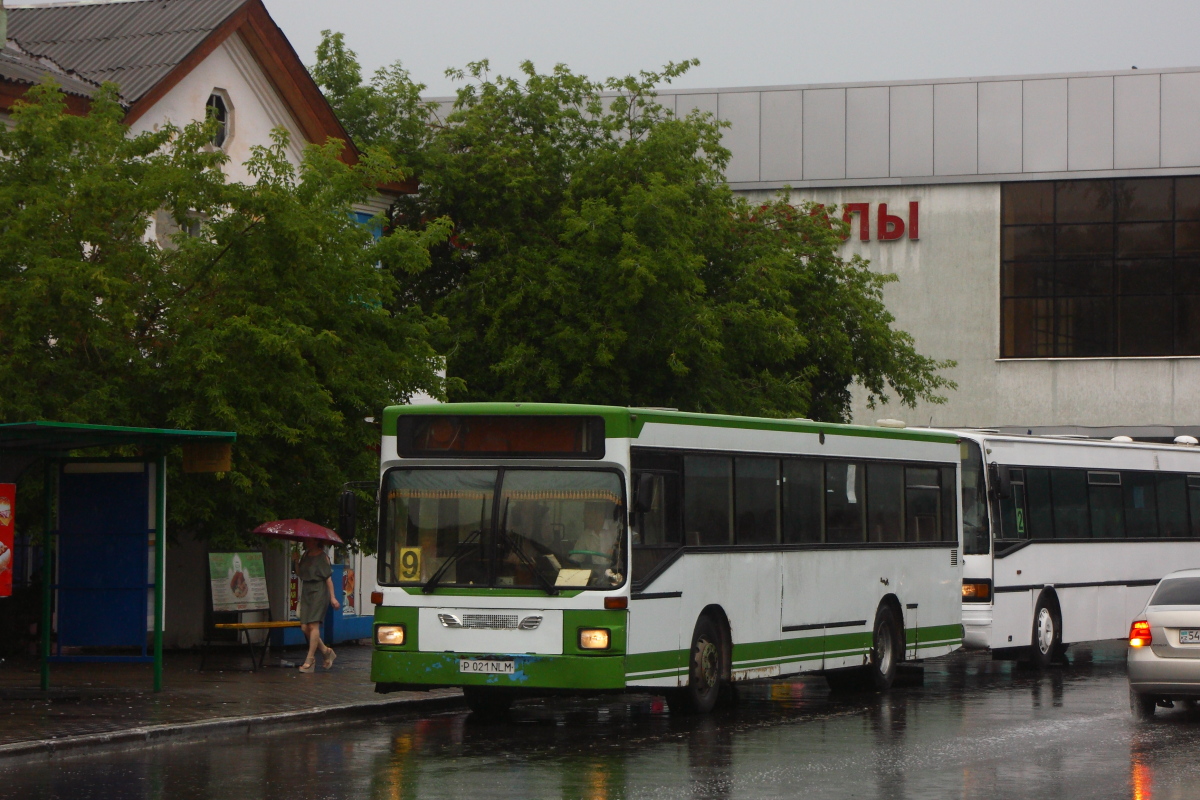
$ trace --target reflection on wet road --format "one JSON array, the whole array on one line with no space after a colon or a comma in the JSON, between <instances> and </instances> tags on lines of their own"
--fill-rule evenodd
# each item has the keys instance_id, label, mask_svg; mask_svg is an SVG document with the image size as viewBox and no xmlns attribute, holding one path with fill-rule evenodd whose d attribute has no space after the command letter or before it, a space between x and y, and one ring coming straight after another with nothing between
<instances>
[{"instance_id":1,"label":"reflection on wet road","mask_svg":"<svg viewBox=\"0 0 1200 800\"><path fill-rule=\"evenodd\" d=\"M1071 648L1072 665L1040 675L980 654L962 654L926 664L924 685L896 688L884 697L831 697L820 679L742 687L738 703L709 717L672 717L653 696L542 701L520 704L506 722L479 722L461 711L339 727L82 756L0 768L0 797L237 799L254 798L355 798L389 800L413 798L895 798L1183 798L1200 796L1200 714L1182 709L1162 711L1152 723L1135 723L1128 710L1122 645Z\"/></svg>"}]
</instances>

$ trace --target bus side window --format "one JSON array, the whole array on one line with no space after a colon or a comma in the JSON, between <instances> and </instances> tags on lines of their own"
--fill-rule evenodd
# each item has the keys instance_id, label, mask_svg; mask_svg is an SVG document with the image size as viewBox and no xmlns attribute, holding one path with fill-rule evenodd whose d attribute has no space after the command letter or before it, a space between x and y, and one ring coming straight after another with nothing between
<instances>
[{"instance_id":1,"label":"bus side window","mask_svg":"<svg viewBox=\"0 0 1200 800\"><path fill-rule=\"evenodd\" d=\"M632 556L632 577L636 583L645 576L662 560L681 546L679 473L644 473L634 471L632 477L631 486L638 487L641 483L642 474L651 476L649 498L638 498L638 504L646 507L646 511L634 511L632 522L633 549Z\"/></svg>"},{"instance_id":2,"label":"bus side window","mask_svg":"<svg viewBox=\"0 0 1200 800\"><path fill-rule=\"evenodd\" d=\"M942 524L941 529L941 541L952 542L958 542L958 505L956 495L956 470L952 467L941 467L941 488L942 492L941 505Z\"/></svg>"},{"instance_id":3,"label":"bus side window","mask_svg":"<svg viewBox=\"0 0 1200 800\"><path fill-rule=\"evenodd\" d=\"M1124 503L1124 519L1125 523L1124 536L1131 538L1153 538L1159 536L1158 508L1156 488L1156 474L1148 472L1124 472L1122 476Z\"/></svg>"},{"instance_id":4,"label":"bus side window","mask_svg":"<svg viewBox=\"0 0 1200 800\"><path fill-rule=\"evenodd\" d=\"M1188 515L1186 478L1182 475L1158 473L1156 490L1158 511L1159 536L1175 538L1188 536Z\"/></svg>"},{"instance_id":5,"label":"bus side window","mask_svg":"<svg viewBox=\"0 0 1200 800\"><path fill-rule=\"evenodd\" d=\"M864 464L839 461L828 461L825 465L825 499L826 543L860 543L865 541L863 505L864 493Z\"/></svg>"},{"instance_id":6,"label":"bus side window","mask_svg":"<svg viewBox=\"0 0 1200 800\"><path fill-rule=\"evenodd\" d=\"M823 541L824 462L813 459L785 459L783 463L782 489L783 521L783 543L819 543Z\"/></svg>"},{"instance_id":7,"label":"bus side window","mask_svg":"<svg viewBox=\"0 0 1200 800\"><path fill-rule=\"evenodd\" d=\"M686 536L684 544L689 546L720 545L731 545L733 540L733 480L732 459L727 457L684 456L684 525Z\"/></svg>"},{"instance_id":8,"label":"bus side window","mask_svg":"<svg viewBox=\"0 0 1200 800\"><path fill-rule=\"evenodd\" d=\"M1055 538L1060 539L1078 539L1091 538L1091 531L1088 496L1087 471L1080 469L1051 469L1051 477Z\"/></svg>"},{"instance_id":9,"label":"bus side window","mask_svg":"<svg viewBox=\"0 0 1200 800\"><path fill-rule=\"evenodd\" d=\"M1190 538L1200 538L1200 475L1187 475L1186 479L1187 483L1189 505L1190 511Z\"/></svg>"},{"instance_id":10,"label":"bus side window","mask_svg":"<svg viewBox=\"0 0 1200 800\"><path fill-rule=\"evenodd\" d=\"M1050 489L1050 470L1043 468L1026 468L1024 472L1024 488L1027 511L1028 511L1027 524L1028 533L1026 538L1045 539L1054 538L1055 532Z\"/></svg>"},{"instance_id":11,"label":"bus side window","mask_svg":"<svg viewBox=\"0 0 1200 800\"><path fill-rule=\"evenodd\" d=\"M1029 539L1029 532L1025 502L1024 470L1017 468L1001 467L1008 470L1010 490L1009 496L1000 499L1001 513L1001 526L1004 539Z\"/></svg>"}]
</instances>

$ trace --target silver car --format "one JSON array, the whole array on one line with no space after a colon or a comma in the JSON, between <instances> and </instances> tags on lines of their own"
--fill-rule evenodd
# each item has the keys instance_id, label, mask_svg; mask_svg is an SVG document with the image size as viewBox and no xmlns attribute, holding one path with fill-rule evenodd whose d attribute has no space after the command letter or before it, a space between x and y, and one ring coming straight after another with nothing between
<instances>
[{"instance_id":1,"label":"silver car","mask_svg":"<svg viewBox=\"0 0 1200 800\"><path fill-rule=\"evenodd\" d=\"M1200 699L1200 568L1172 572L1159 582L1146 607L1131 625L1127 663L1131 709L1138 718L1146 719L1153 715L1157 706L1172 707L1175 699L1194 704Z\"/></svg>"}]
</instances>

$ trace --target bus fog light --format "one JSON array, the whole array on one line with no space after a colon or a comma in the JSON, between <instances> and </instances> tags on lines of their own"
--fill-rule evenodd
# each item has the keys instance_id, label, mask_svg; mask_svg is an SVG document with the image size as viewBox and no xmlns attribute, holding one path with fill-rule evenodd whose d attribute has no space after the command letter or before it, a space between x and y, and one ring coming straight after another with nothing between
<instances>
[{"instance_id":1,"label":"bus fog light","mask_svg":"<svg viewBox=\"0 0 1200 800\"><path fill-rule=\"evenodd\" d=\"M378 645L403 645L406 638L405 626L401 625L380 625L375 628L375 640Z\"/></svg>"},{"instance_id":2,"label":"bus fog light","mask_svg":"<svg viewBox=\"0 0 1200 800\"><path fill-rule=\"evenodd\" d=\"M580 649L591 650L605 650L609 648L610 644L610 631L607 629L579 629L579 645Z\"/></svg>"}]
</instances>

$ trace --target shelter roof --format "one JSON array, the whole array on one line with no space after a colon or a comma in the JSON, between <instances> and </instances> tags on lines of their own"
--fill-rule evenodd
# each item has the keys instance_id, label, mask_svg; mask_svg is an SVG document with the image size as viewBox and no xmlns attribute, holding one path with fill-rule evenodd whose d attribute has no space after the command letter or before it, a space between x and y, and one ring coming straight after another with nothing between
<instances>
[{"instance_id":1,"label":"shelter roof","mask_svg":"<svg viewBox=\"0 0 1200 800\"><path fill-rule=\"evenodd\" d=\"M146 428L44 421L0 424L0 453L18 454L22 452L63 452L92 447L114 447L126 445L168 445L189 442L232 442L236 440L236 432Z\"/></svg>"}]
</instances>

